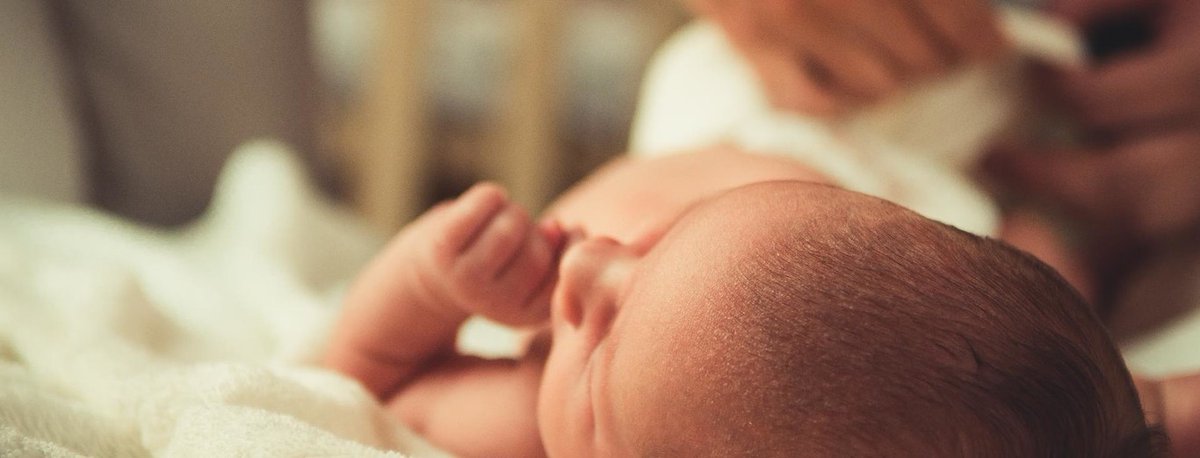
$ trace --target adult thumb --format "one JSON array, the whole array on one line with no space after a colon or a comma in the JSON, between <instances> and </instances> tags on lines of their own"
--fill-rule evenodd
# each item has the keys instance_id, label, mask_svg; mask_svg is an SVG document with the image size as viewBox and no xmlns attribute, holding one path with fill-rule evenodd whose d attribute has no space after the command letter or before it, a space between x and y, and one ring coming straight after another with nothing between
<instances>
[{"instance_id":1,"label":"adult thumb","mask_svg":"<svg viewBox=\"0 0 1200 458\"><path fill-rule=\"evenodd\" d=\"M1071 22L1078 25L1086 25L1121 13L1125 13L1146 8L1147 0L1054 0L1050 6L1050 11Z\"/></svg>"},{"instance_id":2,"label":"adult thumb","mask_svg":"<svg viewBox=\"0 0 1200 458\"><path fill-rule=\"evenodd\" d=\"M1105 207L1115 204L1112 194L1114 190L1109 186L1110 164L1106 157L1078 150L1021 150L999 152L989 158L986 168L1012 190L1020 194L1060 206L1069 211L1080 213L1085 219L1103 214Z\"/></svg>"}]
</instances>

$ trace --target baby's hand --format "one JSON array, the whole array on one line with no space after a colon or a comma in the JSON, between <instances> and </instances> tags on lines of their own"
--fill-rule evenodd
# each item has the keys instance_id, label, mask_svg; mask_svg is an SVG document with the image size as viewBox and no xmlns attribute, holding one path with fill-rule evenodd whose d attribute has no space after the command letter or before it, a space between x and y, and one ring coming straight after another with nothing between
<instances>
[{"instance_id":1,"label":"baby's hand","mask_svg":"<svg viewBox=\"0 0 1200 458\"><path fill-rule=\"evenodd\" d=\"M511 325L525 325L537 323L547 318L549 313L549 298L556 274L556 261L564 233L555 223L534 224L526 210L507 199L502 189L494 185L485 183L473 187L455 200L438 205L413 224L410 240L417 255L417 270L419 281L429 288L432 295L468 314L479 314L496 321Z\"/></svg>"}]
</instances>

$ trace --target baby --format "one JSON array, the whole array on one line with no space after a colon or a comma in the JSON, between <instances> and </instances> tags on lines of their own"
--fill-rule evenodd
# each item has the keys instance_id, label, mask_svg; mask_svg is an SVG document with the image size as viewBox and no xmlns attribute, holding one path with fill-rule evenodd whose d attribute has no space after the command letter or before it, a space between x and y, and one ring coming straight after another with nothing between
<instances>
[{"instance_id":1,"label":"baby","mask_svg":"<svg viewBox=\"0 0 1200 458\"><path fill-rule=\"evenodd\" d=\"M1051 269L1003 244L956 230L884 201L811 181L818 177L792 160L716 150L657 159L616 161L562 197L548 213L548 223L536 224L496 186L479 184L454 201L437 206L404 229L355 282L325 358L327 365L358 379L404 422L447 451L469 456L1157 456L1158 433L1146 427L1138 397L1117 350L1088 306ZM547 323L520 360L485 360L454 353L456 331L474 313L514 326Z\"/></svg>"}]
</instances>

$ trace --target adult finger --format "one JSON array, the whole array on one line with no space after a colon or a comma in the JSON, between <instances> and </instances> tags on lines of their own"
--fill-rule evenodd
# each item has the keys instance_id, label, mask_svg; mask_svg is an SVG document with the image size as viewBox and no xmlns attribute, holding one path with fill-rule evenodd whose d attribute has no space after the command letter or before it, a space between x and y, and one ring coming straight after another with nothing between
<instances>
[{"instance_id":1,"label":"adult finger","mask_svg":"<svg viewBox=\"0 0 1200 458\"><path fill-rule=\"evenodd\" d=\"M1195 227L1200 221L1200 165L1200 131L1178 131L1170 134L1148 137L1122 144L1105 151L1068 151L1010 154L1000 159L1000 174L1019 190L1057 203L1093 223L1131 231L1139 236L1152 239L1165 237Z\"/></svg>"},{"instance_id":2,"label":"adult finger","mask_svg":"<svg viewBox=\"0 0 1200 458\"><path fill-rule=\"evenodd\" d=\"M1097 20L1120 13L1161 3L1157 0L1056 0L1050 4L1050 10L1061 17L1077 24L1088 24Z\"/></svg>"},{"instance_id":3,"label":"adult finger","mask_svg":"<svg viewBox=\"0 0 1200 458\"><path fill-rule=\"evenodd\" d=\"M824 15L823 11L805 2L774 3L779 6L769 12L770 29L775 35L775 39L793 50L804 65L810 79L834 91L867 101L872 101L891 93L898 87L898 79L879 50L875 49L845 24L839 23Z\"/></svg>"},{"instance_id":4,"label":"adult finger","mask_svg":"<svg viewBox=\"0 0 1200 458\"><path fill-rule=\"evenodd\" d=\"M1059 84L1068 104L1077 110L1083 122L1093 128L1128 128L1146 124L1159 123L1184 116L1198 115L1200 100L1200 82L1196 76L1196 63L1168 53L1152 53L1124 57L1091 72L1061 74Z\"/></svg>"},{"instance_id":5,"label":"adult finger","mask_svg":"<svg viewBox=\"0 0 1200 458\"><path fill-rule=\"evenodd\" d=\"M746 56L758 74L770 102L777 108L784 110L819 116L826 116L840 113L850 106L852 102L848 97L836 93L813 80L801 60L794 55L782 49L760 49L746 52Z\"/></svg>"},{"instance_id":6,"label":"adult finger","mask_svg":"<svg viewBox=\"0 0 1200 458\"><path fill-rule=\"evenodd\" d=\"M937 73L949 65L949 60L939 51L936 37L930 36L929 30L920 26L902 3L892 1L862 0L819 0L817 3L826 14L838 22L846 25L847 29L880 50L897 71L901 80L910 80L914 78Z\"/></svg>"},{"instance_id":7,"label":"adult finger","mask_svg":"<svg viewBox=\"0 0 1200 458\"><path fill-rule=\"evenodd\" d=\"M1117 191L1111 187L1113 163L1118 162L1111 156L1094 151L1076 150L1034 150L1003 153L990 159L988 166L1013 188L1023 194L1037 197L1057 204L1085 219L1095 222L1108 219L1103 215L1112 208Z\"/></svg>"},{"instance_id":8,"label":"adult finger","mask_svg":"<svg viewBox=\"0 0 1200 458\"><path fill-rule=\"evenodd\" d=\"M1196 226L1200 221L1200 175L1200 132L1182 130L1166 134L1145 138L1120 145L1111 153L1113 157L1111 175L1113 180L1123 184L1129 200L1129 224L1137 234L1150 238L1162 238Z\"/></svg>"},{"instance_id":9,"label":"adult finger","mask_svg":"<svg viewBox=\"0 0 1200 458\"><path fill-rule=\"evenodd\" d=\"M820 116L832 115L841 111L849 102L815 81L809 73L803 60L804 53L796 49L793 44L781 39L771 28L777 25L770 19L772 10L787 10L794 7L792 0L765 0L755 6L734 2L703 1L711 18L718 23L732 43L748 61L757 74L770 103L778 109ZM795 27L804 27L804 23L797 23Z\"/></svg>"},{"instance_id":10,"label":"adult finger","mask_svg":"<svg viewBox=\"0 0 1200 458\"><path fill-rule=\"evenodd\" d=\"M989 59L999 54L1006 48L1006 42L1000 32L994 11L985 0L912 0L902 3L909 5L910 11L927 24L934 34L942 38L941 43L953 54L953 58L966 61Z\"/></svg>"}]
</instances>

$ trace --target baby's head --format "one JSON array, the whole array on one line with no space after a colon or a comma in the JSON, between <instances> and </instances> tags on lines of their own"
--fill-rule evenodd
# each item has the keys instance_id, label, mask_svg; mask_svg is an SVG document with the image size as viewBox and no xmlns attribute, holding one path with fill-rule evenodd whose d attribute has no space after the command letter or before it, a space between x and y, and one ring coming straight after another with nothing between
<instances>
[{"instance_id":1,"label":"baby's head","mask_svg":"<svg viewBox=\"0 0 1200 458\"><path fill-rule=\"evenodd\" d=\"M606 239L588 239L569 248L562 263L553 312L554 342L543 380L538 413L544 443L551 455L640 455L1137 456L1153 447L1156 437L1146 427L1130 377L1102 326L1075 292L1047 267L1006 246L937 224L891 204L836 188L795 182L771 182L735 189L692 207L660 239L625 245Z\"/></svg>"}]
</instances>

